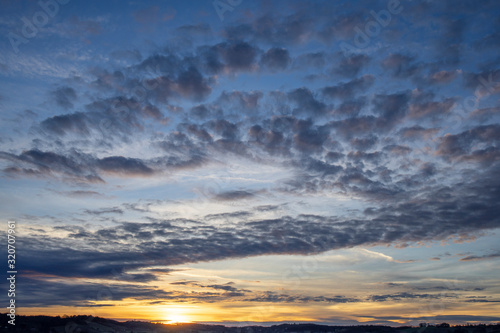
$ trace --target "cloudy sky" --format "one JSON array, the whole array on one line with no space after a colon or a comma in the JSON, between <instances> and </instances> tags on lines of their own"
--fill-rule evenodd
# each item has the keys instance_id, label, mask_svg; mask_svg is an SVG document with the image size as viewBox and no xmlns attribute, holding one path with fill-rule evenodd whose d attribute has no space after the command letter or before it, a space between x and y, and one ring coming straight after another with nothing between
<instances>
[{"instance_id":1,"label":"cloudy sky","mask_svg":"<svg viewBox=\"0 0 500 333\"><path fill-rule=\"evenodd\" d=\"M311 322L335 324L376 323L394 325L424 322L500 322L500 249L498 242L500 227L500 4L497 0L274 1L227 0L207 1L40 1L2 1L0 19L0 196L2 232L6 233L8 219L17 221L18 314L90 314L108 318L212 322Z\"/></svg>"}]
</instances>

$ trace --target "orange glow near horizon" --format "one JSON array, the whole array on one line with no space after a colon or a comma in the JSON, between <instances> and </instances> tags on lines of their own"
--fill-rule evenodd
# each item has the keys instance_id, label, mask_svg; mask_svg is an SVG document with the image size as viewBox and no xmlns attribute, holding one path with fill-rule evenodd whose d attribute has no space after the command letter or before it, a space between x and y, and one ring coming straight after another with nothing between
<instances>
[{"instance_id":1,"label":"orange glow near horizon","mask_svg":"<svg viewBox=\"0 0 500 333\"><path fill-rule=\"evenodd\" d=\"M170 324L206 322L226 324L235 323L249 323L280 322L320 322L330 317L345 320L357 321L361 324L373 320L380 316L395 315L402 317L398 320L392 320L394 326L408 324L413 318L429 314L423 311L429 304L401 303L394 303L382 305L371 302L352 304L347 303L331 305L326 304L304 307L300 304L280 303L273 303L247 304L237 302L223 305L214 303L186 304L173 303L157 305L148 305L143 303L117 302L111 307L66 307L24 308L20 315L45 315L49 316L78 315L90 315L123 321L135 319ZM453 315L478 314L494 316L499 308L493 307L487 308L483 305L465 308L458 305L447 304L440 315ZM458 324L451 321L450 324ZM359 314L364 314L361 318ZM408 318L407 322L404 318Z\"/></svg>"}]
</instances>

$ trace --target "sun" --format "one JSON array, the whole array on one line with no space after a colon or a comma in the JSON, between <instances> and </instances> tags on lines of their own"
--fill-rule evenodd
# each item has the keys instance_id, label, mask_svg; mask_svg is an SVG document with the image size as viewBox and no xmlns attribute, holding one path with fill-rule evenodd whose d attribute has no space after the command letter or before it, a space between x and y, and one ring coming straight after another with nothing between
<instances>
[{"instance_id":1,"label":"sun","mask_svg":"<svg viewBox=\"0 0 500 333\"><path fill-rule=\"evenodd\" d=\"M165 316L166 320L165 321L169 324L187 323L191 322L190 317L187 313L188 309L178 308L170 308L165 311Z\"/></svg>"},{"instance_id":2,"label":"sun","mask_svg":"<svg viewBox=\"0 0 500 333\"><path fill-rule=\"evenodd\" d=\"M184 315L174 314L176 315L169 315L167 320L169 324L170 323L174 324L179 323L184 323L189 322L188 317Z\"/></svg>"}]
</instances>

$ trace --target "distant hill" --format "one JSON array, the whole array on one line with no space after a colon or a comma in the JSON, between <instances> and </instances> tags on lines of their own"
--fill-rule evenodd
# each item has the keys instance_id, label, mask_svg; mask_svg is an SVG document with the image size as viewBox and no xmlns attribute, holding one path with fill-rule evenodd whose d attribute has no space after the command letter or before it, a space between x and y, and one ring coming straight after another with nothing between
<instances>
[{"instance_id":1,"label":"distant hill","mask_svg":"<svg viewBox=\"0 0 500 333\"><path fill-rule=\"evenodd\" d=\"M170 325L138 321L131 321L121 322L109 319L84 315L76 316L53 317L49 316L16 316L16 326L8 324L8 317L4 314L0 314L0 332L45 333L158 333L166 332L177 333L317 333L440 333L500 333L500 324L494 325L481 325L451 326L445 323L437 325L422 324L418 327L397 327L370 325L352 326L333 326L313 324L284 324L267 327L263 326L228 327L221 325L212 325L192 323Z\"/></svg>"}]
</instances>

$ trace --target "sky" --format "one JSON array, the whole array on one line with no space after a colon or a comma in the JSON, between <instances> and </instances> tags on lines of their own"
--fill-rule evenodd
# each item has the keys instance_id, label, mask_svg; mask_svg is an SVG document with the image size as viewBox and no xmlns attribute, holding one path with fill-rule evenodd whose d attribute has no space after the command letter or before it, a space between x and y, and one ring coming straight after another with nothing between
<instances>
[{"instance_id":1,"label":"sky","mask_svg":"<svg viewBox=\"0 0 500 333\"><path fill-rule=\"evenodd\" d=\"M192 1L86 1L73 0L3 1L0 13L0 231L6 236L9 221L16 221L17 313L53 315L85 314L109 318L177 322L199 322L237 325L309 322L337 325L377 324L390 325L416 325L421 322L490 323L500 322L500 177L500 3L495 0L258 1L240 0ZM6 291L0 300L7 305Z\"/></svg>"}]
</instances>

